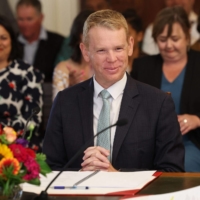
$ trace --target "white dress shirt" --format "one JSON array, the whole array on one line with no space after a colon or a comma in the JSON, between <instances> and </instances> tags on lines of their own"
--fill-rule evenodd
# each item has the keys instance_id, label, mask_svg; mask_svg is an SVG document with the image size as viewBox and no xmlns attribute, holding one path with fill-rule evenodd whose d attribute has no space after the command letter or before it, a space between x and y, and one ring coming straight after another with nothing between
<instances>
[{"instance_id":1,"label":"white dress shirt","mask_svg":"<svg viewBox=\"0 0 200 200\"><path fill-rule=\"evenodd\" d=\"M18 41L22 43L23 45L24 43L24 51L23 60L29 64L32 65L34 64L34 61L35 55L37 51L40 39L41 40L47 40L48 38L47 31L42 27L41 26L40 34L38 40L34 41L30 43L23 37L24 36L20 34L18 37Z\"/></svg>"},{"instance_id":2,"label":"white dress shirt","mask_svg":"<svg viewBox=\"0 0 200 200\"><path fill-rule=\"evenodd\" d=\"M110 109L111 107L110 114L110 125L111 125L117 122L121 105L122 98L125 86L127 81L127 77L126 73L125 73L122 79L117 82L108 88L107 89L111 96L109 99L111 104ZM100 92L105 89L95 80L95 76L93 77L94 83L94 87L93 106L93 122L94 136L97 132L97 128L99 116L103 105L102 97L101 99ZM115 126L111 128L111 150L110 154L112 157L113 144L115 135L116 127L117 126ZM95 147L97 143L97 138L95 138L94 143Z\"/></svg>"}]
</instances>

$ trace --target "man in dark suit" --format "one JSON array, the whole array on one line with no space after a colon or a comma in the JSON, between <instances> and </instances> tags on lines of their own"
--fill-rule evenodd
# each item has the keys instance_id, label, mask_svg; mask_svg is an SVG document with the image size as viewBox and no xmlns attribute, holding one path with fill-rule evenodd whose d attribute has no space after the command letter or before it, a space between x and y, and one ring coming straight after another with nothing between
<instances>
[{"instance_id":1,"label":"man in dark suit","mask_svg":"<svg viewBox=\"0 0 200 200\"><path fill-rule=\"evenodd\" d=\"M114 127L109 130L109 137L105 141L106 134L102 133L102 137L97 137L86 148L70 167L73 168L78 168L84 171L89 170L93 171L98 170L112 171L125 170L132 171L139 170L180 171L184 171L184 150L181 138L180 130L174 108L173 101L169 95L151 86L139 82L131 78L126 72L128 64L128 56L132 55L133 47L133 38L128 36L128 27L125 19L120 13L110 10L102 10L94 13L89 16L85 23L83 31L83 41L80 45L81 50L86 61L90 63L94 70L94 77L86 81L58 93L52 108L48 124L44 142L43 151L47 157L47 161L53 170L60 170L76 153L88 140L94 136L105 123L113 124L119 119L127 118L128 122L126 125L119 127ZM108 95L107 97L102 97L105 90ZM108 148L104 148L104 143L108 144Z\"/></svg>"},{"instance_id":2,"label":"man in dark suit","mask_svg":"<svg viewBox=\"0 0 200 200\"><path fill-rule=\"evenodd\" d=\"M16 8L17 20L19 28L20 34L18 39L23 48L23 59L30 64L37 68L45 74L45 82L52 82L52 75L54 67L55 60L58 53L61 47L64 37L56 33L45 30L42 24L43 19L42 8L41 4L39 0L20 0L17 4Z\"/></svg>"}]
</instances>

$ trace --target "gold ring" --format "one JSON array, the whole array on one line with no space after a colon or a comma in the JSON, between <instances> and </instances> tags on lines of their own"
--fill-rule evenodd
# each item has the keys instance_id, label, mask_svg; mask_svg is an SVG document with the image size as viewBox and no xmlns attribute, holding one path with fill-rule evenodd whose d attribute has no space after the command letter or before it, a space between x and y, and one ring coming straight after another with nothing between
<instances>
[{"instance_id":1,"label":"gold ring","mask_svg":"<svg viewBox=\"0 0 200 200\"><path fill-rule=\"evenodd\" d=\"M188 122L187 119L184 119L183 122L186 123Z\"/></svg>"}]
</instances>

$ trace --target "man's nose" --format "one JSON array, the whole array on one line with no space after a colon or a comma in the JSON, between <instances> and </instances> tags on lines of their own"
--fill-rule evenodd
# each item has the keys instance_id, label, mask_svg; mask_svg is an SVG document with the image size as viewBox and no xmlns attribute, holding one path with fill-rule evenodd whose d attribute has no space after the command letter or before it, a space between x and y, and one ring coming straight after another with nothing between
<instances>
[{"instance_id":1,"label":"man's nose","mask_svg":"<svg viewBox=\"0 0 200 200\"><path fill-rule=\"evenodd\" d=\"M110 62L115 62L116 61L116 57L115 52L111 51L110 50L107 54L107 61Z\"/></svg>"}]
</instances>

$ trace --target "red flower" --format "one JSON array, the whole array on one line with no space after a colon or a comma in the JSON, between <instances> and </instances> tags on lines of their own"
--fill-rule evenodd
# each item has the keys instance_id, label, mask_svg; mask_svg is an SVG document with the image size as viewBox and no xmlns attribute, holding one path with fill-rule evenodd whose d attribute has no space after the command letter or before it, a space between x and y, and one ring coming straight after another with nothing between
<instances>
[{"instance_id":1,"label":"red flower","mask_svg":"<svg viewBox=\"0 0 200 200\"><path fill-rule=\"evenodd\" d=\"M28 155L33 158L37 157L36 156L35 152L31 149L27 148L26 150Z\"/></svg>"},{"instance_id":2,"label":"red flower","mask_svg":"<svg viewBox=\"0 0 200 200\"><path fill-rule=\"evenodd\" d=\"M23 179L28 181L36 178L39 178L40 167L39 165L33 158L29 157L29 158L24 164L24 165L27 169L27 173L23 178Z\"/></svg>"},{"instance_id":3,"label":"red flower","mask_svg":"<svg viewBox=\"0 0 200 200\"><path fill-rule=\"evenodd\" d=\"M15 87L15 83L13 82L11 82L8 84L10 88L14 89Z\"/></svg>"},{"instance_id":4,"label":"red flower","mask_svg":"<svg viewBox=\"0 0 200 200\"><path fill-rule=\"evenodd\" d=\"M24 162L27 161L28 157L29 159L29 154L27 152L26 147L25 149L22 145L18 144L13 144L9 145L9 147L13 153L14 157L20 162Z\"/></svg>"}]
</instances>

